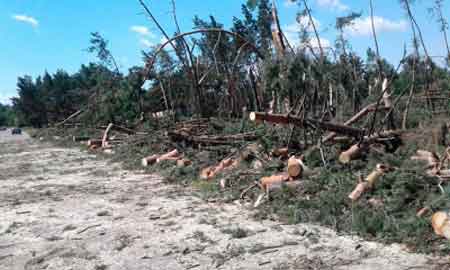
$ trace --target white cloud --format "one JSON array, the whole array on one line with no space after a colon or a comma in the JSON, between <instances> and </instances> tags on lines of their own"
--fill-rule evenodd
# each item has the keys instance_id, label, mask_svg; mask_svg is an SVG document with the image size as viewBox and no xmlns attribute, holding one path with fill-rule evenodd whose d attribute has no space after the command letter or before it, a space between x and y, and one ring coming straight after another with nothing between
<instances>
[{"instance_id":1,"label":"white cloud","mask_svg":"<svg viewBox=\"0 0 450 270\"><path fill-rule=\"evenodd\" d=\"M30 16L25 15L21 14L15 14L17 15L13 15L12 18L17 21L22 22L29 24L34 27L38 27L39 23L40 22L36 19Z\"/></svg>"},{"instance_id":2,"label":"white cloud","mask_svg":"<svg viewBox=\"0 0 450 270\"><path fill-rule=\"evenodd\" d=\"M5 94L1 94L0 92L0 104L7 105L12 105L11 99L13 96Z\"/></svg>"},{"instance_id":3,"label":"white cloud","mask_svg":"<svg viewBox=\"0 0 450 270\"><path fill-rule=\"evenodd\" d=\"M320 37L320 41L322 48L326 49L331 47L331 42L327 39ZM318 42L316 38L314 37L312 37L308 43L311 47L316 49L319 48ZM304 43L303 45L305 45Z\"/></svg>"},{"instance_id":4,"label":"white cloud","mask_svg":"<svg viewBox=\"0 0 450 270\"><path fill-rule=\"evenodd\" d=\"M284 2L284 6L287 7L291 7L296 5L296 1L294 0L285 0Z\"/></svg>"},{"instance_id":5,"label":"white cloud","mask_svg":"<svg viewBox=\"0 0 450 270\"><path fill-rule=\"evenodd\" d=\"M302 17L297 18L297 21L288 25L285 26L285 32L293 32L298 33L301 29L305 29L309 32L313 32L314 30L312 25L310 22L309 17L305 16L300 16ZM316 28L316 29L320 29L321 25L320 21L313 17L312 19Z\"/></svg>"},{"instance_id":6,"label":"white cloud","mask_svg":"<svg viewBox=\"0 0 450 270\"><path fill-rule=\"evenodd\" d=\"M339 11L345 11L349 10L349 7L341 2L340 0L317 0L317 4L322 7L325 7L331 9L336 9Z\"/></svg>"},{"instance_id":7,"label":"white cloud","mask_svg":"<svg viewBox=\"0 0 450 270\"><path fill-rule=\"evenodd\" d=\"M374 16L374 23L375 29L377 33L386 32L402 32L407 30L408 25L405 20L393 21L386 18L381 17L377 16ZM372 34L372 30L371 19L369 16L364 18L359 18L355 20L352 25L346 27L346 33L353 36L367 36Z\"/></svg>"},{"instance_id":8,"label":"white cloud","mask_svg":"<svg viewBox=\"0 0 450 270\"><path fill-rule=\"evenodd\" d=\"M155 44L149 40L144 38L140 39L141 46L142 45L149 48L154 46Z\"/></svg>"},{"instance_id":9,"label":"white cloud","mask_svg":"<svg viewBox=\"0 0 450 270\"><path fill-rule=\"evenodd\" d=\"M135 25L130 27L130 31L134 32L142 36L152 37L152 38L156 36L147 28L148 27L137 25Z\"/></svg>"},{"instance_id":10,"label":"white cloud","mask_svg":"<svg viewBox=\"0 0 450 270\"><path fill-rule=\"evenodd\" d=\"M314 48L319 48L317 40L314 35L312 26L309 22L308 17L302 17L296 22L288 25L284 27L284 30L286 37L291 45L295 47L301 47L310 46ZM310 41L305 44L300 44L299 30L303 28L307 28L306 29L310 34ZM331 42L327 39L320 37L320 41L322 48L331 47ZM314 24L319 31L321 23L317 19L313 18Z\"/></svg>"}]
</instances>

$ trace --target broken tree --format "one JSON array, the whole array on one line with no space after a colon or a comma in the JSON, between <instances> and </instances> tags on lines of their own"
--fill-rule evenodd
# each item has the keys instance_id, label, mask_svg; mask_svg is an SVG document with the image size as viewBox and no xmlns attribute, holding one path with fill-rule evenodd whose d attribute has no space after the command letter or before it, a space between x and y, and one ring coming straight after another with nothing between
<instances>
[{"instance_id":1,"label":"broken tree","mask_svg":"<svg viewBox=\"0 0 450 270\"><path fill-rule=\"evenodd\" d=\"M273 114L262 112L251 112L249 116L250 120L257 123L268 122L287 125L292 124L301 127L309 127L314 129L317 128L353 137L360 137L364 136L365 130L363 129L356 128L345 125L322 121L309 118L303 118L294 116L277 114Z\"/></svg>"}]
</instances>

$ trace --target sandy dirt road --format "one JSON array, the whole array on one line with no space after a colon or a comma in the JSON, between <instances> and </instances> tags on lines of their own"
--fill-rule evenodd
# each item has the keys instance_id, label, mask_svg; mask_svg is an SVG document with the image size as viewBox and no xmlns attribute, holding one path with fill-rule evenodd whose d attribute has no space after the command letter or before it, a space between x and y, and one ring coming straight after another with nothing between
<instances>
[{"instance_id":1,"label":"sandy dirt road","mask_svg":"<svg viewBox=\"0 0 450 270\"><path fill-rule=\"evenodd\" d=\"M251 218L252 210L237 204L208 203L192 195L192 190L166 184L157 176L123 170L119 164L113 164L77 149L66 149L31 140L26 136L12 136L7 132L0 132L0 269L97 270L116 269L326 269L443 269L442 266L432 266L427 256L406 253L398 246L385 247L380 244L362 241L353 236L338 236L330 230L315 225L284 225L270 221L256 221Z\"/></svg>"}]
</instances>

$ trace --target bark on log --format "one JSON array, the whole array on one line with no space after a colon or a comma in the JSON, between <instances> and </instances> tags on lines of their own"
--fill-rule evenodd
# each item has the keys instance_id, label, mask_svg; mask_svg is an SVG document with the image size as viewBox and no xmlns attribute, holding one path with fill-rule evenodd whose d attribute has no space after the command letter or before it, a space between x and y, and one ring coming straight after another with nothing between
<instances>
[{"instance_id":1,"label":"bark on log","mask_svg":"<svg viewBox=\"0 0 450 270\"><path fill-rule=\"evenodd\" d=\"M278 157L281 158L288 158L289 154L289 150L286 146L285 148L278 148L274 149L271 153L271 155L278 158Z\"/></svg>"},{"instance_id":2,"label":"bark on log","mask_svg":"<svg viewBox=\"0 0 450 270\"><path fill-rule=\"evenodd\" d=\"M422 208L417 212L416 217L420 218L427 214L431 209L428 207L424 207Z\"/></svg>"},{"instance_id":3,"label":"bark on log","mask_svg":"<svg viewBox=\"0 0 450 270\"><path fill-rule=\"evenodd\" d=\"M141 163L143 167L148 167L146 166L152 165L156 163L161 163L159 162L170 160L177 161L181 159L182 159L177 149L175 149L163 155L153 155L146 157L142 159Z\"/></svg>"},{"instance_id":4,"label":"bark on log","mask_svg":"<svg viewBox=\"0 0 450 270\"><path fill-rule=\"evenodd\" d=\"M159 163L165 160L175 160L179 159L180 155L180 154L177 149L175 149L165 154L161 155L157 158L156 162Z\"/></svg>"},{"instance_id":5,"label":"bark on log","mask_svg":"<svg viewBox=\"0 0 450 270\"><path fill-rule=\"evenodd\" d=\"M282 124L292 124L301 127L305 127L318 128L329 131L354 137L359 137L364 136L365 130L344 125L336 124L330 122L326 122L308 118L304 119L299 117L277 114L272 114L261 112L251 112L249 116L250 120L258 123L265 121L273 123Z\"/></svg>"},{"instance_id":6,"label":"bark on log","mask_svg":"<svg viewBox=\"0 0 450 270\"><path fill-rule=\"evenodd\" d=\"M101 147L98 145L94 145L96 144L89 146L89 150L95 150Z\"/></svg>"},{"instance_id":7,"label":"bark on log","mask_svg":"<svg viewBox=\"0 0 450 270\"><path fill-rule=\"evenodd\" d=\"M371 112L375 111L376 107L376 103L374 103L368 105L359 112L352 117L343 124L347 126L354 124ZM322 139L323 144L324 143L327 142L331 140L336 136L337 136L337 133L332 132ZM379 108L379 110L387 110L390 108L385 107L383 108Z\"/></svg>"},{"instance_id":8,"label":"bark on log","mask_svg":"<svg viewBox=\"0 0 450 270\"><path fill-rule=\"evenodd\" d=\"M102 143L102 140L96 139L90 139L92 140L88 140L88 146L90 147L96 145L94 146L101 147Z\"/></svg>"},{"instance_id":9,"label":"bark on log","mask_svg":"<svg viewBox=\"0 0 450 270\"><path fill-rule=\"evenodd\" d=\"M267 177L262 177L260 181L260 183L261 187L264 192L267 192L269 186L276 184L280 184L284 182L286 182L290 180L290 177L288 173L282 173L280 174L279 174Z\"/></svg>"},{"instance_id":10,"label":"bark on log","mask_svg":"<svg viewBox=\"0 0 450 270\"><path fill-rule=\"evenodd\" d=\"M362 195L364 193L369 190L373 189L375 184L381 176L390 171L391 171L391 168L385 165L381 164L377 164L376 168L366 177L365 181L358 183L358 184L348 197L353 201L355 201L359 199Z\"/></svg>"},{"instance_id":11,"label":"bark on log","mask_svg":"<svg viewBox=\"0 0 450 270\"><path fill-rule=\"evenodd\" d=\"M79 110L71 115L61 122L56 124L55 126L57 127L63 125L70 120L78 116L85 111L82 109Z\"/></svg>"},{"instance_id":12,"label":"bark on log","mask_svg":"<svg viewBox=\"0 0 450 270\"><path fill-rule=\"evenodd\" d=\"M368 188L368 183L364 182L360 183L358 183L358 184L355 188L351 193L349 196L349 198L353 201L355 201L359 199L362 195Z\"/></svg>"},{"instance_id":13,"label":"bark on log","mask_svg":"<svg viewBox=\"0 0 450 270\"><path fill-rule=\"evenodd\" d=\"M231 158L227 158L227 159L222 160L218 165L205 168L200 173L200 178L204 180L211 180L218 174L227 169L233 168L237 166L239 163L239 161Z\"/></svg>"},{"instance_id":14,"label":"bark on log","mask_svg":"<svg viewBox=\"0 0 450 270\"><path fill-rule=\"evenodd\" d=\"M156 163L158 158L158 155L153 155L143 158L141 163L143 167L148 167L146 166L152 165Z\"/></svg>"},{"instance_id":15,"label":"bark on log","mask_svg":"<svg viewBox=\"0 0 450 270\"><path fill-rule=\"evenodd\" d=\"M290 190L294 190L301 186L303 182L299 181L285 181L283 182L279 182L268 185L266 189L266 192L269 197L271 193L283 190L285 188L289 189Z\"/></svg>"},{"instance_id":16,"label":"bark on log","mask_svg":"<svg viewBox=\"0 0 450 270\"><path fill-rule=\"evenodd\" d=\"M197 136L191 135L187 130L181 129L174 131L170 131L166 134L174 141L183 141L198 145L198 144L205 145L226 145L235 144L244 141L251 141L257 139L257 136L253 133L247 133L231 135L221 136Z\"/></svg>"},{"instance_id":17,"label":"bark on log","mask_svg":"<svg viewBox=\"0 0 450 270\"><path fill-rule=\"evenodd\" d=\"M363 145L356 144L352 146L347 150L341 153L339 157L339 161L343 164L347 164L353 160L355 160L361 157L364 151L364 149Z\"/></svg>"}]
</instances>

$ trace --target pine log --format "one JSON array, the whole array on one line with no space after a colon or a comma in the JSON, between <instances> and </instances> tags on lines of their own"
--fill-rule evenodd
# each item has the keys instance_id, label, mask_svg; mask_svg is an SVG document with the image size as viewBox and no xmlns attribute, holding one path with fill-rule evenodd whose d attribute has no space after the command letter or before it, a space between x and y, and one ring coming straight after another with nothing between
<instances>
[{"instance_id":1,"label":"pine log","mask_svg":"<svg viewBox=\"0 0 450 270\"><path fill-rule=\"evenodd\" d=\"M94 139L90 139L92 140L88 140L88 146L90 147L96 145L94 146L100 147L102 144L102 140Z\"/></svg>"},{"instance_id":2,"label":"pine log","mask_svg":"<svg viewBox=\"0 0 450 270\"><path fill-rule=\"evenodd\" d=\"M362 183L358 183L358 184L348 197L353 201L355 201L359 199L362 195L368 188L368 183L366 182L360 182Z\"/></svg>"},{"instance_id":3,"label":"pine log","mask_svg":"<svg viewBox=\"0 0 450 270\"><path fill-rule=\"evenodd\" d=\"M200 173L200 178L204 180L211 180L218 174L227 169L235 168L239 163L239 160L236 160L231 158L227 158L227 159L222 160L218 165L205 168Z\"/></svg>"},{"instance_id":4,"label":"pine log","mask_svg":"<svg viewBox=\"0 0 450 270\"><path fill-rule=\"evenodd\" d=\"M177 160L180 156L180 154L177 149L175 149L165 154L161 155L157 158L156 162L159 163L165 160Z\"/></svg>"},{"instance_id":5,"label":"pine log","mask_svg":"<svg viewBox=\"0 0 450 270\"><path fill-rule=\"evenodd\" d=\"M167 132L167 136L174 141L184 141L192 144L199 145L199 144L204 145L225 145L236 144L243 141L250 141L254 140L258 138L255 133L247 133L231 135L217 136L195 136L183 129L172 131Z\"/></svg>"},{"instance_id":6,"label":"pine log","mask_svg":"<svg viewBox=\"0 0 450 270\"><path fill-rule=\"evenodd\" d=\"M286 146L285 148L278 148L274 149L271 153L272 156L282 158L288 158L289 154L289 150Z\"/></svg>"},{"instance_id":7,"label":"pine log","mask_svg":"<svg viewBox=\"0 0 450 270\"><path fill-rule=\"evenodd\" d=\"M360 182L351 193L348 197L353 201L355 201L359 199L362 195L364 193L369 190L373 189L375 184L381 176L390 171L391 171L391 168L385 165L381 164L377 164L376 168L365 178L365 181Z\"/></svg>"},{"instance_id":8,"label":"pine log","mask_svg":"<svg viewBox=\"0 0 450 270\"><path fill-rule=\"evenodd\" d=\"M363 146L359 144L356 144L352 146L347 150L341 153L339 157L339 161L343 164L347 164L353 160L357 159L361 157L364 151Z\"/></svg>"},{"instance_id":9,"label":"pine log","mask_svg":"<svg viewBox=\"0 0 450 270\"><path fill-rule=\"evenodd\" d=\"M424 207L422 208L417 212L416 216L419 218L420 218L427 214L431 209L428 207Z\"/></svg>"},{"instance_id":10,"label":"pine log","mask_svg":"<svg viewBox=\"0 0 450 270\"><path fill-rule=\"evenodd\" d=\"M120 132L125 133L129 135L133 135L137 133L134 130L124 127L116 125L114 125L113 128L113 130ZM147 132L146 134L148 134Z\"/></svg>"},{"instance_id":11,"label":"pine log","mask_svg":"<svg viewBox=\"0 0 450 270\"><path fill-rule=\"evenodd\" d=\"M269 187L270 186L276 184L282 184L280 183L286 182L290 180L290 177L288 173L280 173L282 174L272 175L274 176L265 177L261 178L260 183L261 187L265 193L267 191Z\"/></svg>"},{"instance_id":12,"label":"pine log","mask_svg":"<svg viewBox=\"0 0 450 270\"><path fill-rule=\"evenodd\" d=\"M143 167L148 167L146 166L152 165L156 163L159 156L157 155L153 155L143 158L141 163Z\"/></svg>"},{"instance_id":13,"label":"pine log","mask_svg":"<svg viewBox=\"0 0 450 270\"><path fill-rule=\"evenodd\" d=\"M63 125L70 120L78 116L85 111L82 109L81 109L77 111L71 115L61 122L56 124L55 126L57 127Z\"/></svg>"},{"instance_id":14,"label":"pine log","mask_svg":"<svg viewBox=\"0 0 450 270\"><path fill-rule=\"evenodd\" d=\"M434 230L434 231L437 235L442 236L450 240L450 221L448 213L441 211L434 213L432 217L432 226Z\"/></svg>"},{"instance_id":15,"label":"pine log","mask_svg":"<svg viewBox=\"0 0 450 270\"><path fill-rule=\"evenodd\" d=\"M88 149L93 151L94 150L98 149L102 146L98 145L94 145L96 144L89 146L89 148Z\"/></svg>"},{"instance_id":16,"label":"pine log","mask_svg":"<svg viewBox=\"0 0 450 270\"><path fill-rule=\"evenodd\" d=\"M288 162L287 171L288 175L293 178L301 177L302 176L303 168L303 163L301 159L297 159L294 155L293 157L289 158Z\"/></svg>"},{"instance_id":17,"label":"pine log","mask_svg":"<svg viewBox=\"0 0 450 270\"><path fill-rule=\"evenodd\" d=\"M280 124L292 124L301 127L305 127L319 128L325 130L334 132L354 137L359 137L364 136L365 130L344 125L336 124L330 122L326 122L308 118L305 119L303 118L293 116L277 114L273 114L261 112L251 112L249 116L250 120L258 123L259 122L267 121L268 122Z\"/></svg>"},{"instance_id":18,"label":"pine log","mask_svg":"<svg viewBox=\"0 0 450 270\"><path fill-rule=\"evenodd\" d=\"M343 124L347 126L348 126L353 124L357 122L367 115L371 112L375 111L376 107L376 103L374 103L368 105L359 112L353 116ZM332 132L322 139L323 144L324 143L329 141L333 139L337 134L338 133ZM379 108L379 110L387 110L390 108L384 107L383 108Z\"/></svg>"},{"instance_id":19,"label":"pine log","mask_svg":"<svg viewBox=\"0 0 450 270\"><path fill-rule=\"evenodd\" d=\"M267 194L270 198L270 194L279 191L281 191L286 188L290 190L294 190L301 186L303 182L299 181L284 181L282 182L276 182L271 184L267 186L266 191Z\"/></svg>"}]
</instances>

